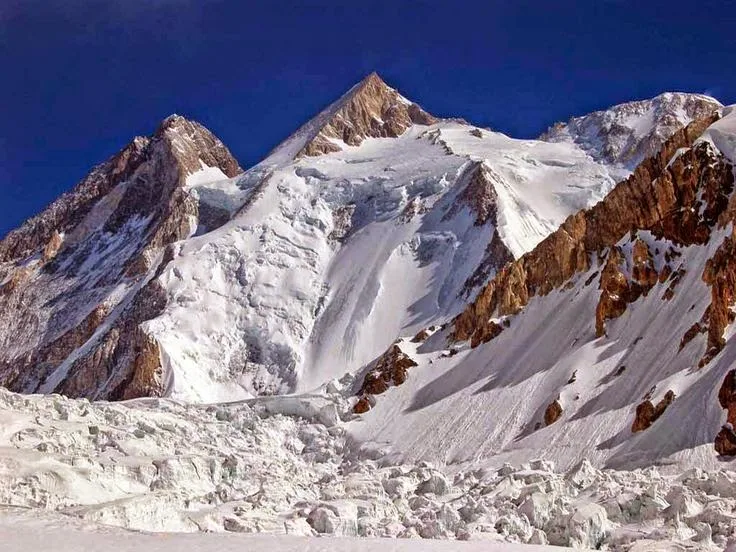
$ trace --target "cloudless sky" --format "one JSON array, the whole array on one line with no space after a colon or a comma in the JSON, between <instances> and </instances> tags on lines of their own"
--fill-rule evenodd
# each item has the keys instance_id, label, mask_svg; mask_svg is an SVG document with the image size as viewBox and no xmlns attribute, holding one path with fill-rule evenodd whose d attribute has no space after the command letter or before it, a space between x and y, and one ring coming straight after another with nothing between
<instances>
[{"instance_id":1,"label":"cloudless sky","mask_svg":"<svg viewBox=\"0 0 736 552\"><path fill-rule=\"evenodd\" d=\"M667 90L706 92L726 103L736 102L736 6L733 2L689 1L521 1L375 1L119 0L0 0L0 237L75 184L95 164L115 153L135 135L150 134L160 120L174 111L200 121L222 139L245 168L259 161L269 150L370 71L376 70L387 82L437 116L457 116L517 137L535 137L553 122L629 100L650 97Z\"/></svg>"}]
</instances>

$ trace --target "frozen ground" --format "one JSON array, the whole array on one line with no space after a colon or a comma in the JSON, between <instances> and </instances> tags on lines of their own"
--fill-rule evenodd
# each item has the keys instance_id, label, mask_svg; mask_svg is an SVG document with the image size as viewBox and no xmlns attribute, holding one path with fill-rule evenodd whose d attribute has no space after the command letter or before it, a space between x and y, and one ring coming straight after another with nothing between
<instances>
[{"instance_id":1,"label":"frozen ground","mask_svg":"<svg viewBox=\"0 0 736 552\"><path fill-rule=\"evenodd\" d=\"M369 458L353 449L346 430L351 425L340 394L207 406L184 405L166 399L117 403L93 403L54 396L23 396L0 391L0 504L66 514L79 521L69 527L59 521L44 522L44 531L65 531L93 546L99 535L77 535L74 527L101 524L155 532L218 532L313 536L426 538L558 545L626 550L643 538L664 544L680 543L694 550L712 550L736 530L736 474L722 471L709 473L696 469L670 476L653 469L630 471L598 470L585 460L565 473L557 473L553 464L540 460L515 467L447 466L442 469L429 463L393 465L385 458ZM184 542L193 537L163 535L155 537L115 532L127 547L137 539L150 544ZM1 532L17 526L11 510L0 523ZM303 417L279 414L279 410L301 413ZM270 541L264 537L258 543L298 541Z\"/></svg>"}]
</instances>

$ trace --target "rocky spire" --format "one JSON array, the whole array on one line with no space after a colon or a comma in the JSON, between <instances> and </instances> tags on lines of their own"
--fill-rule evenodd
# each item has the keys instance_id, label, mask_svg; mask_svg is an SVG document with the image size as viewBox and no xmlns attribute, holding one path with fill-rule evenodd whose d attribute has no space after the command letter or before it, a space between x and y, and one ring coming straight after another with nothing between
<instances>
[{"instance_id":1,"label":"rocky spire","mask_svg":"<svg viewBox=\"0 0 736 552\"><path fill-rule=\"evenodd\" d=\"M356 147L366 138L397 137L413 124L429 125L435 123L437 119L387 85L374 71L352 88L338 100L299 130L296 135L306 136L306 141L297 153L295 157L314 156L341 150L340 142Z\"/></svg>"}]
</instances>

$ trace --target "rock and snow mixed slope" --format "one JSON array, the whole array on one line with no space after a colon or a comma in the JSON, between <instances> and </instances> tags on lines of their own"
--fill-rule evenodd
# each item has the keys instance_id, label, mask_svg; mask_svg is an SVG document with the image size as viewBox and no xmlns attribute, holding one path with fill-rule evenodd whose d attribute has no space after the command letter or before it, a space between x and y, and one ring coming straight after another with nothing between
<instances>
[{"instance_id":1,"label":"rock and snow mixed slope","mask_svg":"<svg viewBox=\"0 0 736 552\"><path fill-rule=\"evenodd\" d=\"M242 171L225 146L202 126L178 116L167 117L151 138L136 138L117 155L94 169L80 184L0 242L0 305L3 315L0 327L0 376L4 385L21 391L60 392L73 396L122 398L165 392L165 380L153 377L159 366L160 347L140 328L140 323L159 313L164 297L155 277L172 253L170 245L191 235L218 218L217 213L198 202L197 197L183 189L188 175L199 174L204 166L221 177L233 176Z\"/></svg>"},{"instance_id":2,"label":"rock and snow mixed slope","mask_svg":"<svg viewBox=\"0 0 736 552\"><path fill-rule=\"evenodd\" d=\"M458 121L435 119L372 74L294 134L258 165L243 174L224 146L204 128L176 116L166 121L151 139L138 139L47 210L0 243L0 306L6 314L1 325L0 381L13 390L112 399L161 394L196 401L213 401L307 390L369 363L399 336L451 319L502 265L532 249L571 214L602 199L625 169L573 140L517 140ZM626 110L625 128L645 129L648 143L664 139L676 126L660 100L651 100L651 109ZM682 123L717 105L706 97L679 95L675 120Z\"/></svg>"},{"instance_id":3,"label":"rock and snow mixed slope","mask_svg":"<svg viewBox=\"0 0 736 552\"><path fill-rule=\"evenodd\" d=\"M566 123L559 123L550 128L540 139L557 142L562 141L571 141L577 144L592 157L609 165L632 171L645 159L656 154L665 140L694 119L705 117L721 106L719 102L711 97L695 94L674 93L666 92L652 99L624 103L611 108L571 119Z\"/></svg>"},{"instance_id":4,"label":"rock and snow mixed slope","mask_svg":"<svg viewBox=\"0 0 736 552\"><path fill-rule=\"evenodd\" d=\"M622 468L671 463L716 468L728 461L716 453L735 454L736 434L722 423L736 421L732 323L734 319L734 174L736 114L727 107L721 120L709 116L676 133L656 156L642 163L629 179L619 184L602 202L573 216L534 249L503 268L449 326L425 339L401 342L400 347L416 363L403 384L367 399L373 406L355 427L358 438L382 443L402 460L438 459L448 463L522 461L541 454L568 468L586 456L596 464Z\"/></svg>"}]
</instances>

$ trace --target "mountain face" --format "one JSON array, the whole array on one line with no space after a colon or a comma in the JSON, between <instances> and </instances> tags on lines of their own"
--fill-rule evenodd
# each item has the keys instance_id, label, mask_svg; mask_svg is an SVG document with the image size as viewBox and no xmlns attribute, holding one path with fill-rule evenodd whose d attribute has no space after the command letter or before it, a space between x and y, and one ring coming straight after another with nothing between
<instances>
[{"instance_id":1,"label":"mountain face","mask_svg":"<svg viewBox=\"0 0 736 552\"><path fill-rule=\"evenodd\" d=\"M360 419L351 430L360 442L385 442L392 453L411 459L437 458L449 463L490 457L516 459L545 452L567 466L588 452L597 463L636 463L643 458L684 455L713 440L723 419L736 417L734 384L717 393L727 371L733 287L731 260L732 115L711 97L667 93L650 100L623 104L555 126L539 140L519 140L454 119L435 118L372 74L303 126L259 164L243 172L224 145L201 125L173 115L148 138L137 138L45 210L0 241L0 383L12 390L104 399L162 396L197 402L227 401L255 396L343 389ZM673 430L688 408L708 403L706 419ZM723 434L720 447L727 451L729 434Z\"/></svg>"},{"instance_id":2,"label":"mountain face","mask_svg":"<svg viewBox=\"0 0 736 552\"><path fill-rule=\"evenodd\" d=\"M362 440L392 443L392 451L404 458L441 458L448 463L468 462L483 458L515 462L542 455L568 467L586 457L599 464L620 468L666 463L714 468L723 465L716 455L736 454L732 324L734 320L734 174L736 118L731 108L725 108L722 120L717 113L692 122L671 136L656 155L647 159L598 204L573 215L528 253L505 265L479 292L473 301L441 331L425 331L396 345L412 364L407 376L396 380L394 366L367 373L354 410L366 412L357 433ZM366 391L364 384L382 374L396 389Z\"/></svg>"},{"instance_id":3,"label":"mountain face","mask_svg":"<svg viewBox=\"0 0 736 552\"><path fill-rule=\"evenodd\" d=\"M704 95L677 93L664 93L650 100L629 102L615 106L609 109L570 119L567 123L557 123L539 138L550 141L573 141L594 158L613 166L619 166L631 172L644 160L657 154L664 141L675 132L693 120L705 118L722 105L716 100Z\"/></svg>"},{"instance_id":4,"label":"mountain face","mask_svg":"<svg viewBox=\"0 0 736 552\"><path fill-rule=\"evenodd\" d=\"M81 183L0 242L0 308L5 315L0 331L3 352L0 367L3 384L10 388L31 392L59 392L74 396L120 398L164 392L158 345L139 327L142 322L159 313L166 297L154 278L173 253L169 246L194 234L202 220L203 211L196 197L185 190L186 177L203 171L216 172L222 179L243 172L225 146L205 128L176 115L167 118L150 138L136 138L117 155L95 168Z\"/></svg>"}]
</instances>

